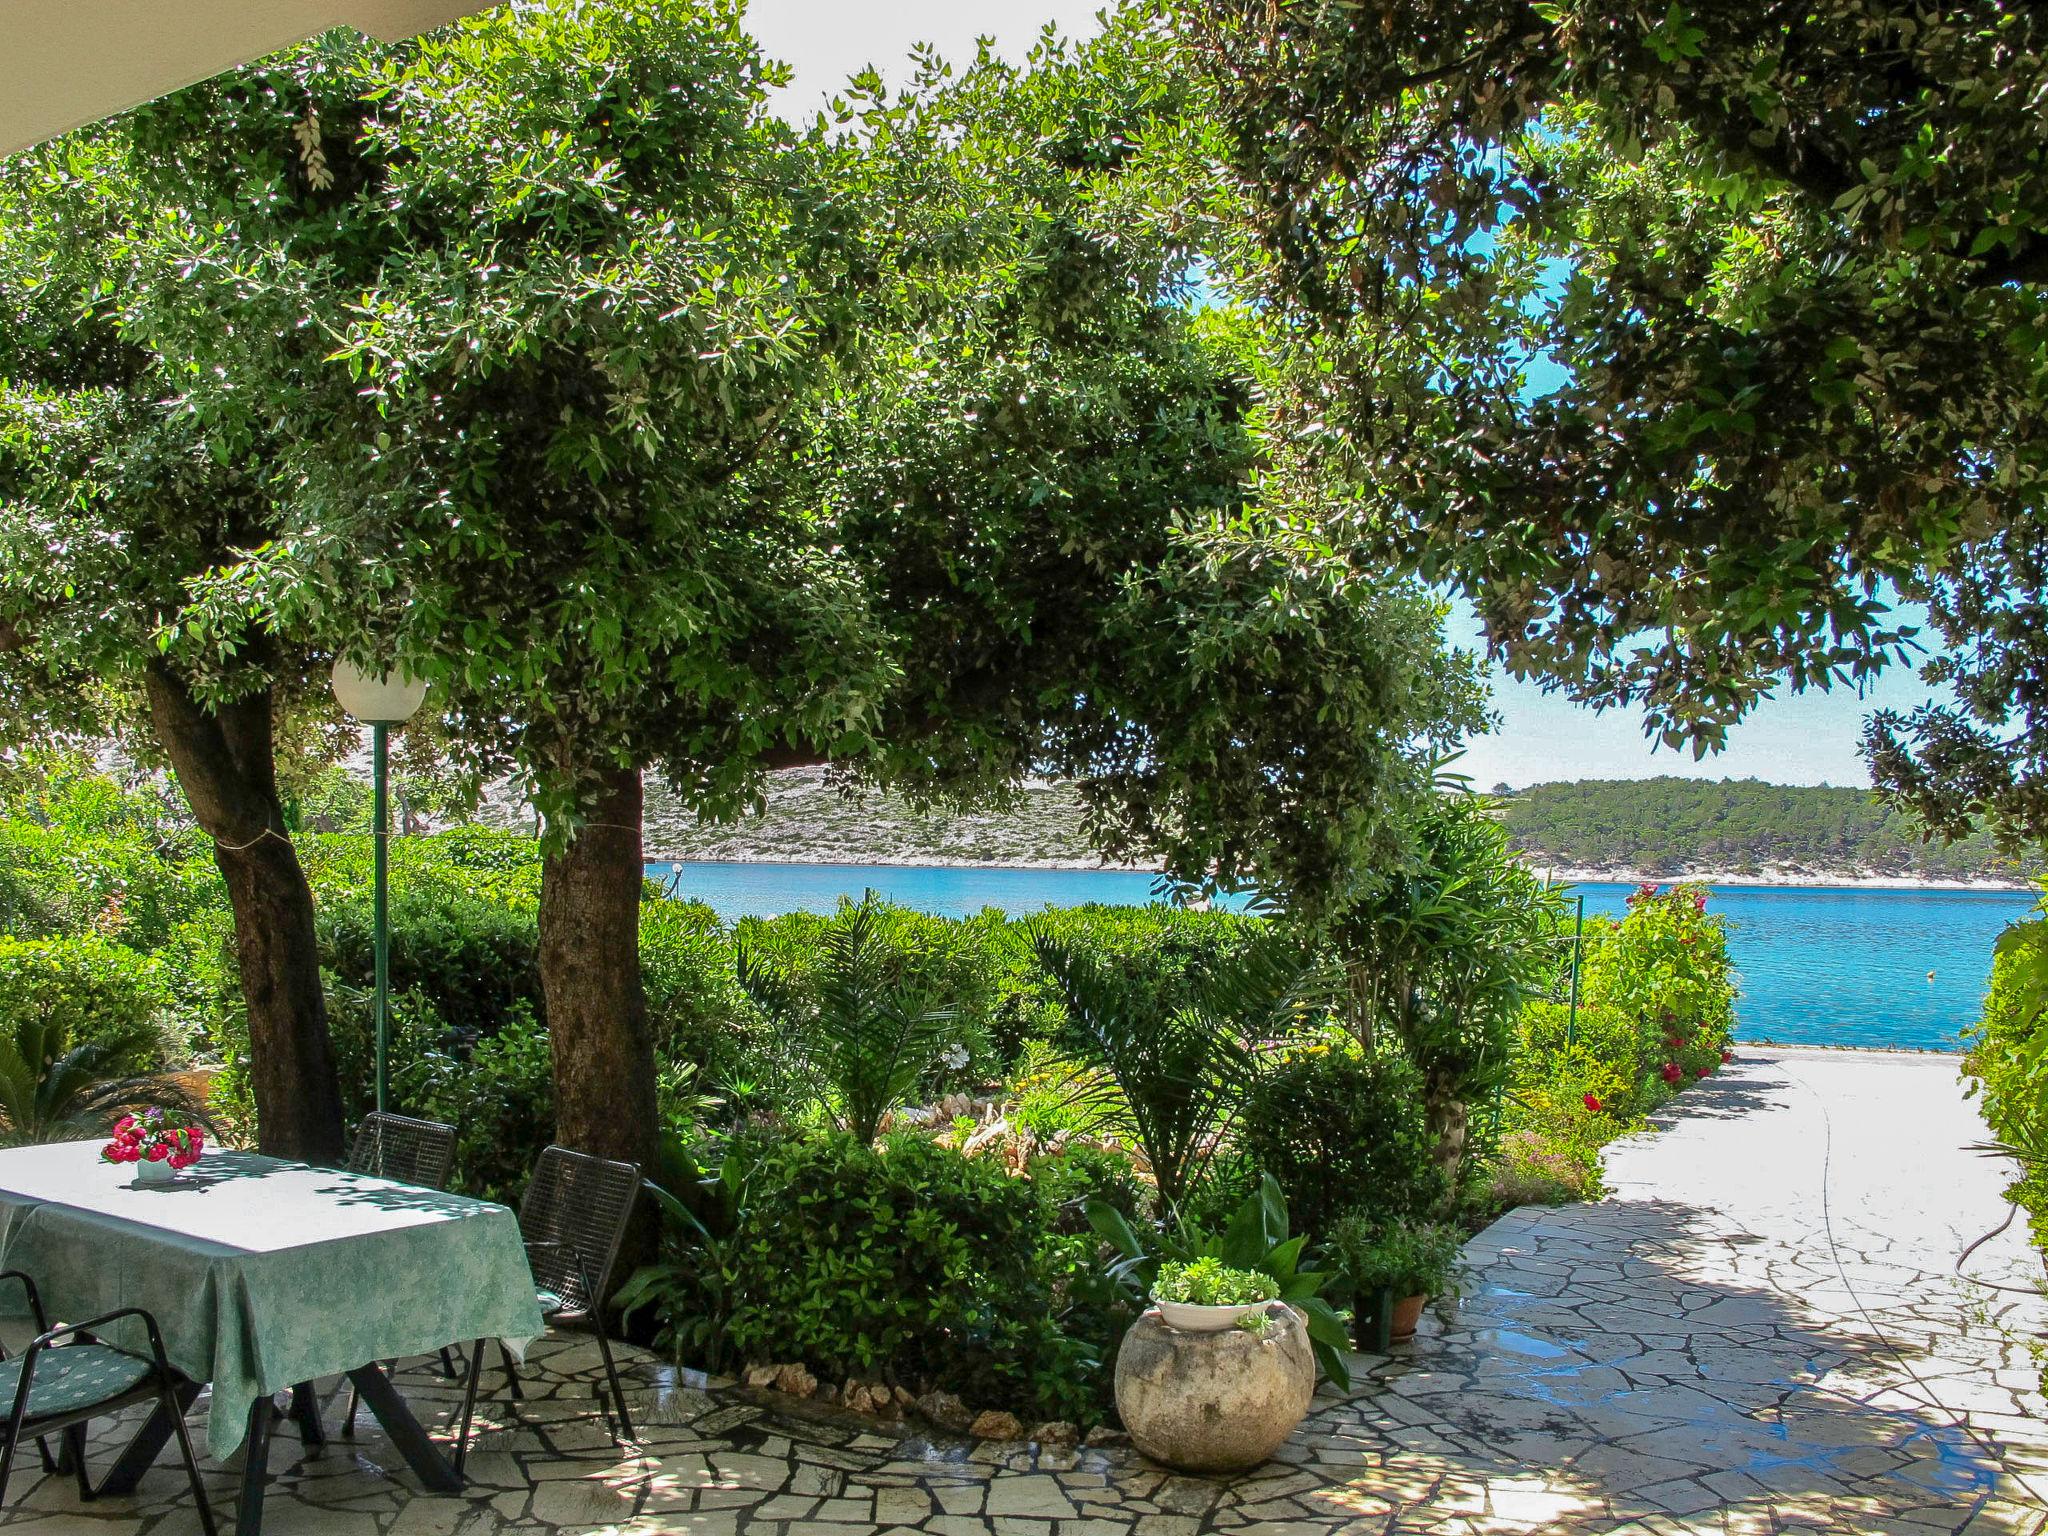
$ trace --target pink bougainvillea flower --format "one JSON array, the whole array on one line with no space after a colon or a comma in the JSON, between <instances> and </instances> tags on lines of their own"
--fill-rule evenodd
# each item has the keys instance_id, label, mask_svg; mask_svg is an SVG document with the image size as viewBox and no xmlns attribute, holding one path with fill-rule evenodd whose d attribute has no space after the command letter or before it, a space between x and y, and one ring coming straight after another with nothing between
<instances>
[{"instance_id":1,"label":"pink bougainvillea flower","mask_svg":"<svg viewBox=\"0 0 2048 1536\"><path fill-rule=\"evenodd\" d=\"M1724 1064L1731 1063L1735 1057L1732 1049L1724 1048L1721 1052L1721 1060Z\"/></svg>"},{"instance_id":2,"label":"pink bougainvillea flower","mask_svg":"<svg viewBox=\"0 0 2048 1536\"><path fill-rule=\"evenodd\" d=\"M168 1154L166 1146L160 1143L149 1147L145 1155L148 1160L154 1162L163 1161Z\"/></svg>"},{"instance_id":3,"label":"pink bougainvillea flower","mask_svg":"<svg viewBox=\"0 0 2048 1536\"><path fill-rule=\"evenodd\" d=\"M114 1124L113 1131L120 1132L127 1131L137 1123L134 1114L124 1114Z\"/></svg>"},{"instance_id":4,"label":"pink bougainvillea flower","mask_svg":"<svg viewBox=\"0 0 2048 1536\"><path fill-rule=\"evenodd\" d=\"M1583 1097L1583 1103L1587 1110L1598 1113L1602 1108L1602 1102L1595 1094L1588 1092Z\"/></svg>"},{"instance_id":5,"label":"pink bougainvillea flower","mask_svg":"<svg viewBox=\"0 0 2048 1536\"><path fill-rule=\"evenodd\" d=\"M1704 892L1700 892L1695 895L1694 902L1694 909L1696 913L1704 913L1708 902L1708 895Z\"/></svg>"},{"instance_id":6,"label":"pink bougainvillea flower","mask_svg":"<svg viewBox=\"0 0 2048 1536\"><path fill-rule=\"evenodd\" d=\"M1666 1062L1662 1069L1663 1079L1668 1083L1676 1083L1682 1078L1682 1070L1676 1062Z\"/></svg>"},{"instance_id":7,"label":"pink bougainvillea flower","mask_svg":"<svg viewBox=\"0 0 2048 1536\"><path fill-rule=\"evenodd\" d=\"M1712 1064L1707 1064L1695 1069L1694 1076L1697 1078L1703 1078L1711 1073L1713 1069Z\"/></svg>"}]
</instances>

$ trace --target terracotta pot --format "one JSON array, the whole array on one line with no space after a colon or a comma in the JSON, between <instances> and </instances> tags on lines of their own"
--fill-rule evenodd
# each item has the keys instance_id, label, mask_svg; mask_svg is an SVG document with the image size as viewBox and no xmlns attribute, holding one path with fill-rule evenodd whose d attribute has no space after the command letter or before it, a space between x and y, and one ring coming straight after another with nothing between
<instances>
[{"instance_id":1,"label":"terracotta pot","mask_svg":"<svg viewBox=\"0 0 2048 1536\"><path fill-rule=\"evenodd\" d=\"M1390 1333L1394 1340L1411 1339L1417 1329L1421 1315L1428 1299L1427 1295L1418 1294L1399 1299L1395 1303L1392 1310Z\"/></svg>"}]
</instances>

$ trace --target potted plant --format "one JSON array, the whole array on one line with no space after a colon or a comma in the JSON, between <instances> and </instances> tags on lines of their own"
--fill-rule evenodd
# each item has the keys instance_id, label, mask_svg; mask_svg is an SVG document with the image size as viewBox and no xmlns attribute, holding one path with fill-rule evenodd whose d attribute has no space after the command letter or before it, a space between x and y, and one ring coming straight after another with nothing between
<instances>
[{"instance_id":1,"label":"potted plant","mask_svg":"<svg viewBox=\"0 0 2048 1536\"><path fill-rule=\"evenodd\" d=\"M114 1123L112 1140L102 1149L101 1160L116 1164L135 1164L138 1183L170 1182L182 1170L195 1164L204 1152L204 1134L199 1126L178 1124L169 1120L160 1108L151 1107L139 1116L127 1113Z\"/></svg>"},{"instance_id":2,"label":"potted plant","mask_svg":"<svg viewBox=\"0 0 2048 1536\"><path fill-rule=\"evenodd\" d=\"M1463 1238L1457 1228L1446 1223L1402 1221L1376 1223L1354 1215L1339 1222L1333 1230L1330 1244L1353 1294L1355 1338L1361 1348L1384 1349L1389 1342L1409 1338L1415 1332L1422 1309L1431 1297L1451 1293Z\"/></svg>"},{"instance_id":3,"label":"potted plant","mask_svg":"<svg viewBox=\"0 0 2048 1536\"><path fill-rule=\"evenodd\" d=\"M1261 1327L1269 1304L1278 1298L1278 1286L1272 1277L1258 1271L1226 1267L1216 1256L1204 1256L1187 1263L1171 1262L1161 1264L1150 1294L1167 1326L1187 1332L1206 1333L1234 1327Z\"/></svg>"}]
</instances>

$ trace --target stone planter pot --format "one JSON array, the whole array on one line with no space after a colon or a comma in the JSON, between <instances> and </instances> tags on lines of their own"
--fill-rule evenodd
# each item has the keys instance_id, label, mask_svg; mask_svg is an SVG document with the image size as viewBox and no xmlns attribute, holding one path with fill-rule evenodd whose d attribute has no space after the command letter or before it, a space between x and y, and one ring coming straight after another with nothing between
<instances>
[{"instance_id":1,"label":"stone planter pot","mask_svg":"<svg viewBox=\"0 0 2048 1536\"><path fill-rule=\"evenodd\" d=\"M1269 1305L1266 1328L1257 1332L1235 1327L1212 1332L1186 1332L1168 1326L1156 1311L1145 1312L1126 1334L1116 1359L1115 1390L1118 1412L1137 1449L1152 1459L1177 1470L1200 1473L1244 1471L1265 1461L1286 1440L1309 1410L1317 1369L1304 1322L1292 1309L1277 1303Z\"/></svg>"}]
</instances>

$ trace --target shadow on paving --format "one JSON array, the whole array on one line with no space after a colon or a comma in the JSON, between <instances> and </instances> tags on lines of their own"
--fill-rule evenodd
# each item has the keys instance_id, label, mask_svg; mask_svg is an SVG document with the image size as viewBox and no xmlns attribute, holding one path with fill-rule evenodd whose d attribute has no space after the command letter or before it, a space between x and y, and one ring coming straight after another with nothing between
<instances>
[{"instance_id":1,"label":"shadow on paving","mask_svg":"<svg viewBox=\"0 0 2048 1536\"><path fill-rule=\"evenodd\" d=\"M2041 1521L1991 1454L1941 1414L1896 1406L1900 1368L1891 1355L1829 1328L1792 1297L1743 1279L1764 1246L1691 1206L1644 1202L1516 1211L1471 1241L1468 1297L1393 1357L1362 1357L1355 1391L1326 1394L1279 1459L1244 1477L1209 1479L1171 1475L1124 1447L1068 1450L931 1437L713 1382L629 1351L638 1445L615 1446L593 1404L602 1366L588 1338L556 1333L533 1346L522 1404L507 1401L500 1372L487 1372L468 1492L450 1499L422 1494L366 1415L357 1440L308 1449L281 1426L265 1523L275 1536L385 1536L600 1533L616 1536L853 1536L914 1530L925 1536L1328 1536L1374 1533L1766 1531L1805 1525L1854 1532L2036 1532ZM0 1524L49 1536L188 1536L197 1526L173 1466L160 1462L135 1499L80 1506L66 1479L39 1478L31 1456ZM403 1367L398 1384L426 1423L446 1428L460 1393L426 1361ZM235 1469L207 1464L220 1514L233 1515ZM328 1387L324 1410L332 1432L346 1397ZM96 1430L96 1461L119 1442Z\"/></svg>"}]
</instances>

